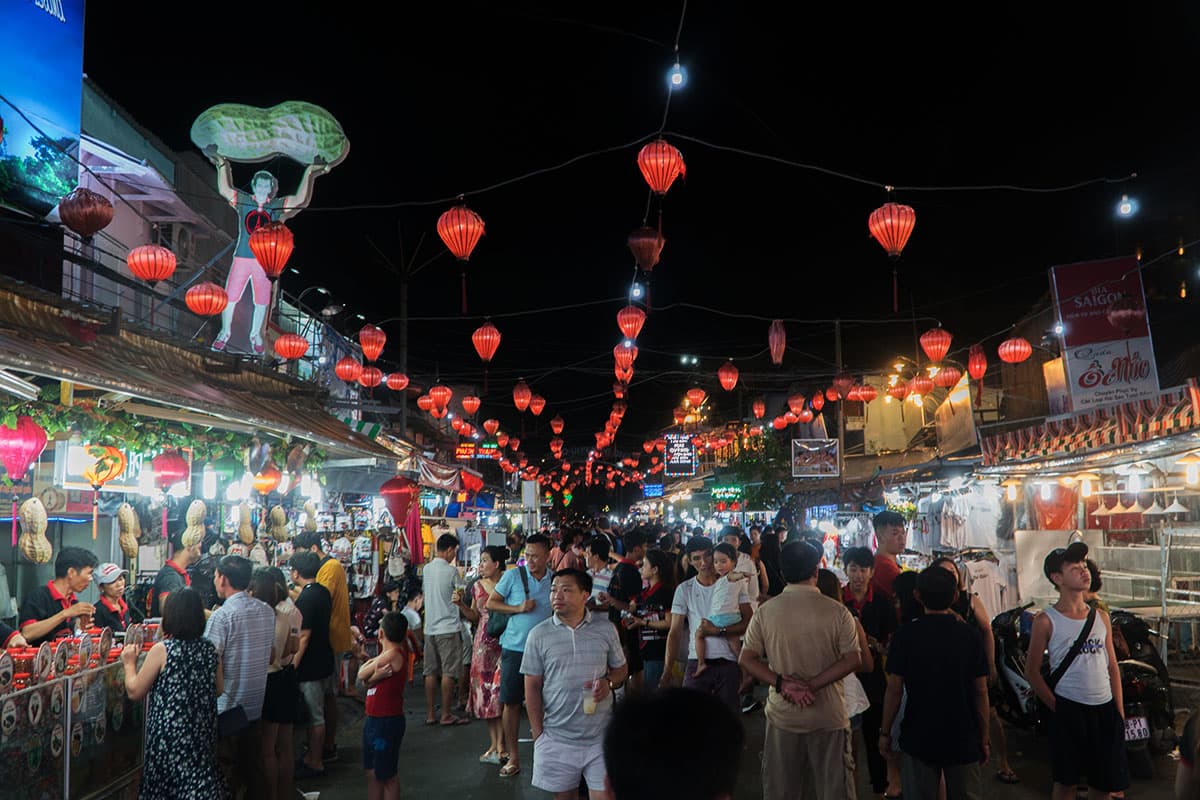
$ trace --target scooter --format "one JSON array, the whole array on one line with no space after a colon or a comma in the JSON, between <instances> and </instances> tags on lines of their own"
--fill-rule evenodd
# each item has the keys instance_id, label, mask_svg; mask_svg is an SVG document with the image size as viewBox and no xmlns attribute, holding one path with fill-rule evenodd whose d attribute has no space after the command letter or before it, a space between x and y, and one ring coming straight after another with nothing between
<instances>
[{"instance_id":1,"label":"scooter","mask_svg":"<svg viewBox=\"0 0 1200 800\"><path fill-rule=\"evenodd\" d=\"M1026 658L1032 624L1031 603L1002 612L993 619L991 625L995 643L995 654L997 674L995 705L998 715L1007 722L1016 726L1041 732L1043 728L1043 721L1038 701L1030 683L1025 676Z\"/></svg>"}]
</instances>

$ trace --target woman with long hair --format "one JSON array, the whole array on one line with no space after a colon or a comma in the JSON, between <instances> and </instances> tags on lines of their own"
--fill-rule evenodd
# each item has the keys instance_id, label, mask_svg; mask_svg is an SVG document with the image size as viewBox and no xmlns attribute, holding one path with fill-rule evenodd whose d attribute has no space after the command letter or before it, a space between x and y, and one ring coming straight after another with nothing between
<instances>
[{"instance_id":1,"label":"woman with long hair","mask_svg":"<svg viewBox=\"0 0 1200 800\"><path fill-rule=\"evenodd\" d=\"M481 763L499 765L507 760L508 754L504 747L499 699L501 647L498 640L487 633L489 614L487 602L505 569L508 558L507 549L501 546L488 546L481 552L479 562L479 578L472 586L473 600L470 606L463 606L462 613L475 627L474 647L471 661L469 711L475 718L486 720L490 741L489 748L478 758ZM517 747L513 741L508 747Z\"/></svg>"},{"instance_id":2,"label":"woman with long hair","mask_svg":"<svg viewBox=\"0 0 1200 800\"><path fill-rule=\"evenodd\" d=\"M766 574L767 580L767 594L770 598L781 594L786 584L783 578L781 567L781 546L779 533L768 531L761 534L761 545L759 553L760 562Z\"/></svg>"},{"instance_id":3,"label":"woman with long hair","mask_svg":"<svg viewBox=\"0 0 1200 800\"><path fill-rule=\"evenodd\" d=\"M640 566L642 578L646 586L632 605L633 616L627 621L627 627L638 632L638 644L645 667L640 674L640 686L635 685L635 691L649 693L656 691L666 669L666 642L671 623L671 608L676 587L674 558L660 550L647 550Z\"/></svg>"},{"instance_id":4,"label":"woman with long hair","mask_svg":"<svg viewBox=\"0 0 1200 800\"><path fill-rule=\"evenodd\" d=\"M275 626L262 713L261 739L264 798L285 800L294 794L293 730L300 701L299 685L292 661L299 645L303 616L289 596L286 581L279 567L259 567L254 568L247 593L270 606L275 610Z\"/></svg>"}]
</instances>

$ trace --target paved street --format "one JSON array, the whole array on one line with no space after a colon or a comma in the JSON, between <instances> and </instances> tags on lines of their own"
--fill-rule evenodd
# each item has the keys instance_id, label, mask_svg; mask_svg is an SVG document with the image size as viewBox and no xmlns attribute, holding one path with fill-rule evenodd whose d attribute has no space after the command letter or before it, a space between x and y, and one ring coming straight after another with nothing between
<instances>
[{"instance_id":1,"label":"paved street","mask_svg":"<svg viewBox=\"0 0 1200 800\"><path fill-rule=\"evenodd\" d=\"M478 764L477 758L487 747L487 729L482 721L455 728L424 727L425 706L423 694L419 686L411 687L407 696L408 726L402 749L400 772L402 797L411 798L453 797L457 800L521 800L550 796L531 787L532 745L522 744L523 774L514 778L499 778L496 767ZM321 800L358 800L366 789L361 764L362 705L350 698L341 699L342 723L339 733L340 761L329 766L326 778L298 784L305 791L321 790ZM994 779L994 769L987 770L983 797L1001 800L1049 797L1050 778L1045 741L1020 732L1010 733L1013 767L1021 777L1020 785L1002 785ZM747 727L746 747L741 757L741 781L734 800L756 800L762 796L759 769L764 722L762 711L743 717ZM1127 794L1128 800L1169 800L1176 762L1167 756L1157 762L1154 781L1136 781ZM859 798L871 797L865 778L865 764L859 764ZM522 725L522 736L528 736L528 726Z\"/></svg>"}]
</instances>

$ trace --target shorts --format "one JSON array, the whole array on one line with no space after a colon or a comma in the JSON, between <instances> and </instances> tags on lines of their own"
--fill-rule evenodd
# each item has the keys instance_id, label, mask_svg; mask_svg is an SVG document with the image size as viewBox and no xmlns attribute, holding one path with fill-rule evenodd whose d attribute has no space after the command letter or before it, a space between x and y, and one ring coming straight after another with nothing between
<instances>
[{"instance_id":1,"label":"shorts","mask_svg":"<svg viewBox=\"0 0 1200 800\"><path fill-rule=\"evenodd\" d=\"M426 635L425 640L424 663L423 673L425 677L444 675L457 678L461 673L462 661L462 638L459 632L449 634L433 635Z\"/></svg>"},{"instance_id":2,"label":"shorts","mask_svg":"<svg viewBox=\"0 0 1200 800\"><path fill-rule=\"evenodd\" d=\"M741 623L741 613L734 613L714 615L708 618L710 622L718 628L726 628Z\"/></svg>"},{"instance_id":3,"label":"shorts","mask_svg":"<svg viewBox=\"0 0 1200 800\"><path fill-rule=\"evenodd\" d=\"M279 671L268 674L262 712L262 719L267 722L279 724L292 724L296 722L298 706L301 697L296 671L293 667L289 666Z\"/></svg>"},{"instance_id":4,"label":"shorts","mask_svg":"<svg viewBox=\"0 0 1200 800\"><path fill-rule=\"evenodd\" d=\"M588 788L593 791L604 791L606 782L606 771L604 762L602 741L578 741L556 737L545 730L534 742L532 786L554 794L578 789L581 777L586 779Z\"/></svg>"},{"instance_id":5,"label":"shorts","mask_svg":"<svg viewBox=\"0 0 1200 800\"><path fill-rule=\"evenodd\" d=\"M325 725L324 708L325 694L324 685L327 679L299 682L299 689L309 713L309 727L317 727Z\"/></svg>"},{"instance_id":6,"label":"shorts","mask_svg":"<svg viewBox=\"0 0 1200 800\"><path fill-rule=\"evenodd\" d=\"M241 299L248 282L251 286L254 305L264 306L270 301L271 293L271 283L264 270L255 257L244 257L234 256L230 268L226 284L226 291L230 305L236 305Z\"/></svg>"},{"instance_id":7,"label":"shorts","mask_svg":"<svg viewBox=\"0 0 1200 800\"><path fill-rule=\"evenodd\" d=\"M1056 696L1056 707L1050 722L1050 744L1053 781L1068 786L1077 786L1082 774L1088 786L1101 792L1115 792L1129 788L1130 782L1124 735L1124 726L1114 700L1098 705L1085 705Z\"/></svg>"},{"instance_id":8,"label":"shorts","mask_svg":"<svg viewBox=\"0 0 1200 800\"><path fill-rule=\"evenodd\" d=\"M462 653L462 667L466 668L471 665L473 650L473 641L472 634L464 622L463 630L461 635Z\"/></svg>"},{"instance_id":9,"label":"shorts","mask_svg":"<svg viewBox=\"0 0 1200 800\"><path fill-rule=\"evenodd\" d=\"M375 779L380 782L388 781L397 774L400 747L406 728L405 716L375 717L368 716L364 719L362 745L364 770L374 770Z\"/></svg>"},{"instance_id":10,"label":"shorts","mask_svg":"<svg viewBox=\"0 0 1200 800\"><path fill-rule=\"evenodd\" d=\"M524 676L521 672L521 665L523 658L523 652L502 649L500 662L501 678L499 690L499 702L503 705L520 705L525 698Z\"/></svg>"}]
</instances>

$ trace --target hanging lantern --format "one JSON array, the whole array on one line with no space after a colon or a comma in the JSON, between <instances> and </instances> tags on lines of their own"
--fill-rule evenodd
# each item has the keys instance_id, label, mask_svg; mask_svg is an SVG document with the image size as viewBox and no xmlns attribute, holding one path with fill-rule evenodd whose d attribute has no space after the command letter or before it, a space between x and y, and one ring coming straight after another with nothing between
<instances>
[{"instance_id":1,"label":"hanging lantern","mask_svg":"<svg viewBox=\"0 0 1200 800\"><path fill-rule=\"evenodd\" d=\"M186 481L190 473L190 468L187 461L175 450L169 450L161 453L151 460L151 465L154 475L154 485L161 491L165 492L178 483Z\"/></svg>"},{"instance_id":2,"label":"hanging lantern","mask_svg":"<svg viewBox=\"0 0 1200 800\"><path fill-rule=\"evenodd\" d=\"M1032 346L1027 340L1021 337L1013 337L1001 343L998 349L998 354L1002 362L1012 364L1022 363L1032 355Z\"/></svg>"},{"instance_id":3,"label":"hanging lantern","mask_svg":"<svg viewBox=\"0 0 1200 800\"><path fill-rule=\"evenodd\" d=\"M431 411L434 406L433 399L427 394L418 396L416 403L419 409L423 411Z\"/></svg>"},{"instance_id":4,"label":"hanging lantern","mask_svg":"<svg viewBox=\"0 0 1200 800\"><path fill-rule=\"evenodd\" d=\"M170 278L175 272L177 263L175 255L167 248L153 244L140 246L131 250L127 256L127 264L131 272L135 277L148 283L153 286L158 282Z\"/></svg>"},{"instance_id":5,"label":"hanging lantern","mask_svg":"<svg viewBox=\"0 0 1200 800\"><path fill-rule=\"evenodd\" d=\"M286 333L276 339L273 346L277 355L288 361L300 359L309 351L309 341L304 337L294 333Z\"/></svg>"},{"instance_id":6,"label":"hanging lantern","mask_svg":"<svg viewBox=\"0 0 1200 800\"><path fill-rule=\"evenodd\" d=\"M445 407L437 407L436 405L431 408L429 412L432 417L437 420L443 419L449 414L449 409Z\"/></svg>"},{"instance_id":7,"label":"hanging lantern","mask_svg":"<svg viewBox=\"0 0 1200 800\"><path fill-rule=\"evenodd\" d=\"M488 419L483 422L482 426L488 434L494 436L499 429L500 422L495 419Z\"/></svg>"},{"instance_id":8,"label":"hanging lantern","mask_svg":"<svg viewBox=\"0 0 1200 800\"><path fill-rule=\"evenodd\" d=\"M655 441L655 447L660 453L665 452L666 446L666 441L664 438L660 438Z\"/></svg>"},{"instance_id":9,"label":"hanging lantern","mask_svg":"<svg viewBox=\"0 0 1200 800\"><path fill-rule=\"evenodd\" d=\"M15 429L0 424L0 460L3 464L10 482L16 483L22 480L30 467L41 455L47 443L48 439L46 431L29 416L18 416Z\"/></svg>"},{"instance_id":10,"label":"hanging lantern","mask_svg":"<svg viewBox=\"0 0 1200 800\"><path fill-rule=\"evenodd\" d=\"M650 227L642 227L633 231L627 238L627 244L634 256L636 265L644 272L651 272L660 260L661 253L665 245L665 239L660 231Z\"/></svg>"},{"instance_id":11,"label":"hanging lantern","mask_svg":"<svg viewBox=\"0 0 1200 800\"><path fill-rule=\"evenodd\" d=\"M456 417L452 420L451 425L452 429L456 432L460 432L462 430L464 423L463 419L460 417Z\"/></svg>"},{"instance_id":12,"label":"hanging lantern","mask_svg":"<svg viewBox=\"0 0 1200 800\"><path fill-rule=\"evenodd\" d=\"M429 395L433 401L435 408L443 409L448 407L453 395L453 391L449 387L442 384L438 384L429 389Z\"/></svg>"},{"instance_id":13,"label":"hanging lantern","mask_svg":"<svg viewBox=\"0 0 1200 800\"><path fill-rule=\"evenodd\" d=\"M951 389L958 383L962 376L962 372L958 368L951 366L942 366L933 377L933 382L938 386L945 389Z\"/></svg>"},{"instance_id":14,"label":"hanging lantern","mask_svg":"<svg viewBox=\"0 0 1200 800\"><path fill-rule=\"evenodd\" d=\"M1126 294L1109 305L1106 315L1109 324L1126 335L1144 323L1146 312L1145 306Z\"/></svg>"},{"instance_id":15,"label":"hanging lantern","mask_svg":"<svg viewBox=\"0 0 1200 800\"><path fill-rule=\"evenodd\" d=\"M968 372L971 378L981 383L987 370L987 360L985 352L982 345L976 344L970 347L968 362Z\"/></svg>"},{"instance_id":16,"label":"hanging lantern","mask_svg":"<svg viewBox=\"0 0 1200 800\"><path fill-rule=\"evenodd\" d=\"M811 409L807 408L803 408L800 412L796 414L798 421L805 424L812 422L814 415Z\"/></svg>"},{"instance_id":17,"label":"hanging lantern","mask_svg":"<svg viewBox=\"0 0 1200 800\"><path fill-rule=\"evenodd\" d=\"M82 187L77 187L60 200L58 206L59 216L63 223L86 241L90 241L95 234L111 223L114 213L112 204L107 197ZM0 138L3 134L2 125L0 127Z\"/></svg>"},{"instance_id":18,"label":"hanging lantern","mask_svg":"<svg viewBox=\"0 0 1200 800\"><path fill-rule=\"evenodd\" d=\"M888 202L871 213L868 223L870 233L888 253L889 257L895 259L900 256L915 226L915 211L909 206Z\"/></svg>"},{"instance_id":19,"label":"hanging lantern","mask_svg":"<svg viewBox=\"0 0 1200 800\"><path fill-rule=\"evenodd\" d=\"M952 334L939 327L928 330L919 337L920 344L927 358L933 362L940 362L947 356L952 339Z\"/></svg>"},{"instance_id":20,"label":"hanging lantern","mask_svg":"<svg viewBox=\"0 0 1200 800\"><path fill-rule=\"evenodd\" d=\"M875 400L878 395L878 390L874 387L868 384L863 384L859 390L859 400L864 403L869 403Z\"/></svg>"},{"instance_id":21,"label":"hanging lantern","mask_svg":"<svg viewBox=\"0 0 1200 800\"><path fill-rule=\"evenodd\" d=\"M468 415L473 416L478 410L481 404L480 398L472 395L462 397L462 405L464 412Z\"/></svg>"},{"instance_id":22,"label":"hanging lantern","mask_svg":"<svg viewBox=\"0 0 1200 800\"><path fill-rule=\"evenodd\" d=\"M358 338L365 358L370 362L377 361L385 345L387 337L384 331L373 325L367 324L359 331Z\"/></svg>"},{"instance_id":23,"label":"hanging lantern","mask_svg":"<svg viewBox=\"0 0 1200 800\"><path fill-rule=\"evenodd\" d=\"M529 407L530 412L535 416L540 416L546 404L545 398L537 394L535 394L530 398Z\"/></svg>"},{"instance_id":24,"label":"hanging lantern","mask_svg":"<svg viewBox=\"0 0 1200 800\"><path fill-rule=\"evenodd\" d=\"M642 148L637 157L639 167L644 178L652 190L659 195L665 195L677 177L686 176L686 167L681 152L663 139L660 138L649 143Z\"/></svg>"},{"instance_id":25,"label":"hanging lantern","mask_svg":"<svg viewBox=\"0 0 1200 800\"><path fill-rule=\"evenodd\" d=\"M848 401L853 402L857 402L861 401L861 394L862 386L856 385L850 389L845 398Z\"/></svg>"},{"instance_id":26,"label":"hanging lantern","mask_svg":"<svg viewBox=\"0 0 1200 800\"><path fill-rule=\"evenodd\" d=\"M204 282L189 288L185 295L185 303L192 312L199 316L214 316L223 312L228 303L228 296L223 288L212 282Z\"/></svg>"},{"instance_id":27,"label":"hanging lantern","mask_svg":"<svg viewBox=\"0 0 1200 800\"><path fill-rule=\"evenodd\" d=\"M107 483L123 474L127 465L127 460L124 454L119 448L112 446L101 446L102 454L88 467L83 471L83 476L96 492ZM89 452L96 448L88 447Z\"/></svg>"},{"instance_id":28,"label":"hanging lantern","mask_svg":"<svg viewBox=\"0 0 1200 800\"><path fill-rule=\"evenodd\" d=\"M820 412L826 402L824 394L820 392L815 392L810 401L811 406L815 412Z\"/></svg>"},{"instance_id":29,"label":"hanging lantern","mask_svg":"<svg viewBox=\"0 0 1200 800\"><path fill-rule=\"evenodd\" d=\"M794 393L787 398L787 404L792 413L797 414L805 407L806 397L801 393Z\"/></svg>"},{"instance_id":30,"label":"hanging lantern","mask_svg":"<svg viewBox=\"0 0 1200 800\"><path fill-rule=\"evenodd\" d=\"M276 279L283 271L294 249L294 237L289 228L282 222L275 221L264 224L251 233L249 239L249 246L259 264L269 278Z\"/></svg>"},{"instance_id":31,"label":"hanging lantern","mask_svg":"<svg viewBox=\"0 0 1200 800\"><path fill-rule=\"evenodd\" d=\"M837 402L840 398L840 397L837 391L833 386L829 386L825 391L825 397L828 402Z\"/></svg>"},{"instance_id":32,"label":"hanging lantern","mask_svg":"<svg viewBox=\"0 0 1200 800\"><path fill-rule=\"evenodd\" d=\"M625 369L618 366L615 369L614 373L619 382L627 386L630 382L634 374L632 367Z\"/></svg>"},{"instance_id":33,"label":"hanging lantern","mask_svg":"<svg viewBox=\"0 0 1200 800\"><path fill-rule=\"evenodd\" d=\"M460 204L444 212L439 218L437 224L437 232L447 248L460 261L467 261L484 233L484 222L480 216L464 205Z\"/></svg>"},{"instance_id":34,"label":"hanging lantern","mask_svg":"<svg viewBox=\"0 0 1200 800\"><path fill-rule=\"evenodd\" d=\"M628 347L622 343L618 343L613 350L613 354L617 369L624 371L630 369L636 357L637 350L636 346Z\"/></svg>"},{"instance_id":35,"label":"hanging lantern","mask_svg":"<svg viewBox=\"0 0 1200 800\"><path fill-rule=\"evenodd\" d=\"M561 415L556 415L550 422L550 427L553 433L557 435L562 433L565 423Z\"/></svg>"},{"instance_id":36,"label":"hanging lantern","mask_svg":"<svg viewBox=\"0 0 1200 800\"><path fill-rule=\"evenodd\" d=\"M681 407L678 407L673 410L673 418L676 425L681 425L685 422L687 415L686 410Z\"/></svg>"},{"instance_id":37,"label":"hanging lantern","mask_svg":"<svg viewBox=\"0 0 1200 800\"><path fill-rule=\"evenodd\" d=\"M510 437L507 433L501 432L496 433L496 442L498 447L502 448L506 447L509 442Z\"/></svg>"},{"instance_id":38,"label":"hanging lantern","mask_svg":"<svg viewBox=\"0 0 1200 800\"><path fill-rule=\"evenodd\" d=\"M515 451L519 450L521 441L519 437L510 437L509 441L509 445L511 450Z\"/></svg>"},{"instance_id":39,"label":"hanging lantern","mask_svg":"<svg viewBox=\"0 0 1200 800\"><path fill-rule=\"evenodd\" d=\"M647 454L650 454L654 448L654 444L653 440L645 440L642 444L643 451Z\"/></svg>"},{"instance_id":40,"label":"hanging lantern","mask_svg":"<svg viewBox=\"0 0 1200 800\"><path fill-rule=\"evenodd\" d=\"M839 373L833 380L833 387L839 396L844 398L854 384L854 377L847 373Z\"/></svg>"},{"instance_id":41,"label":"hanging lantern","mask_svg":"<svg viewBox=\"0 0 1200 800\"><path fill-rule=\"evenodd\" d=\"M560 438L556 437L551 439L549 445L552 450L556 451L560 451L564 445L564 441Z\"/></svg>"},{"instance_id":42,"label":"hanging lantern","mask_svg":"<svg viewBox=\"0 0 1200 800\"><path fill-rule=\"evenodd\" d=\"M933 391L934 385L934 381L924 373L917 373L909 382L909 394L923 397L927 396Z\"/></svg>"},{"instance_id":43,"label":"hanging lantern","mask_svg":"<svg viewBox=\"0 0 1200 800\"><path fill-rule=\"evenodd\" d=\"M420 487L414 480L400 476L388 480L380 487L379 492L392 517L393 525L397 527L404 526L408 518L409 510L418 499L420 492Z\"/></svg>"},{"instance_id":44,"label":"hanging lantern","mask_svg":"<svg viewBox=\"0 0 1200 800\"><path fill-rule=\"evenodd\" d=\"M725 391L732 391L737 385L739 374L739 370L731 361L728 361L718 369L718 377L721 385Z\"/></svg>"},{"instance_id":45,"label":"hanging lantern","mask_svg":"<svg viewBox=\"0 0 1200 800\"><path fill-rule=\"evenodd\" d=\"M799 415L796 414L789 410L783 416L786 423L790 425L796 423L799 419Z\"/></svg>"},{"instance_id":46,"label":"hanging lantern","mask_svg":"<svg viewBox=\"0 0 1200 800\"><path fill-rule=\"evenodd\" d=\"M773 419L772 424L773 428L778 431L786 428L789 424L784 416L778 416Z\"/></svg>"},{"instance_id":47,"label":"hanging lantern","mask_svg":"<svg viewBox=\"0 0 1200 800\"><path fill-rule=\"evenodd\" d=\"M253 487L260 494L265 496L276 490L279 486L282 480L282 475L279 469L272 465L268 465L253 477Z\"/></svg>"},{"instance_id":48,"label":"hanging lantern","mask_svg":"<svg viewBox=\"0 0 1200 800\"><path fill-rule=\"evenodd\" d=\"M691 406L698 408L703 404L707 396L705 391L698 387L693 387L687 391L686 396Z\"/></svg>"},{"instance_id":49,"label":"hanging lantern","mask_svg":"<svg viewBox=\"0 0 1200 800\"><path fill-rule=\"evenodd\" d=\"M757 419L761 419L764 417L766 408L765 401L760 398L754 400L752 403L752 410L753 416Z\"/></svg>"},{"instance_id":50,"label":"hanging lantern","mask_svg":"<svg viewBox=\"0 0 1200 800\"><path fill-rule=\"evenodd\" d=\"M532 392L522 377L514 387L512 394L514 404L519 412L524 412L530 405L532 398Z\"/></svg>"},{"instance_id":51,"label":"hanging lantern","mask_svg":"<svg viewBox=\"0 0 1200 800\"><path fill-rule=\"evenodd\" d=\"M906 382L900 382L895 385L888 387L887 391L888 395L897 400L902 401L909 395L909 384Z\"/></svg>"},{"instance_id":52,"label":"hanging lantern","mask_svg":"<svg viewBox=\"0 0 1200 800\"><path fill-rule=\"evenodd\" d=\"M618 381L612 385L612 390L615 398L622 399L625 397L628 387L627 383Z\"/></svg>"},{"instance_id":53,"label":"hanging lantern","mask_svg":"<svg viewBox=\"0 0 1200 800\"><path fill-rule=\"evenodd\" d=\"M363 386L369 388L373 388L380 385L383 380L383 373L379 368L371 366L372 367L364 367L358 376L357 380Z\"/></svg>"},{"instance_id":54,"label":"hanging lantern","mask_svg":"<svg viewBox=\"0 0 1200 800\"><path fill-rule=\"evenodd\" d=\"M768 336L768 340L771 360L774 365L781 365L782 363L786 346L786 332L782 320L774 320L769 327Z\"/></svg>"},{"instance_id":55,"label":"hanging lantern","mask_svg":"<svg viewBox=\"0 0 1200 800\"><path fill-rule=\"evenodd\" d=\"M405 390L409 384L409 379L404 373L391 373L386 378L386 384L389 389L399 392Z\"/></svg>"},{"instance_id":56,"label":"hanging lantern","mask_svg":"<svg viewBox=\"0 0 1200 800\"><path fill-rule=\"evenodd\" d=\"M622 400L618 400L613 403L612 408L612 412L616 414L619 418L624 416L627 410L628 406L626 402Z\"/></svg>"},{"instance_id":57,"label":"hanging lantern","mask_svg":"<svg viewBox=\"0 0 1200 800\"><path fill-rule=\"evenodd\" d=\"M632 305L628 305L617 312L617 323L619 328L625 337L631 340L635 340L638 337L646 319L646 315L644 311L637 307Z\"/></svg>"},{"instance_id":58,"label":"hanging lantern","mask_svg":"<svg viewBox=\"0 0 1200 800\"><path fill-rule=\"evenodd\" d=\"M490 363L499 346L501 339L500 331L489 321L473 332L472 337L472 342L480 358L485 364Z\"/></svg>"},{"instance_id":59,"label":"hanging lantern","mask_svg":"<svg viewBox=\"0 0 1200 800\"><path fill-rule=\"evenodd\" d=\"M335 373L339 379L347 383L356 381L361 373L363 368L360 362L356 359L346 355L335 364Z\"/></svg>"}]
</instances>

